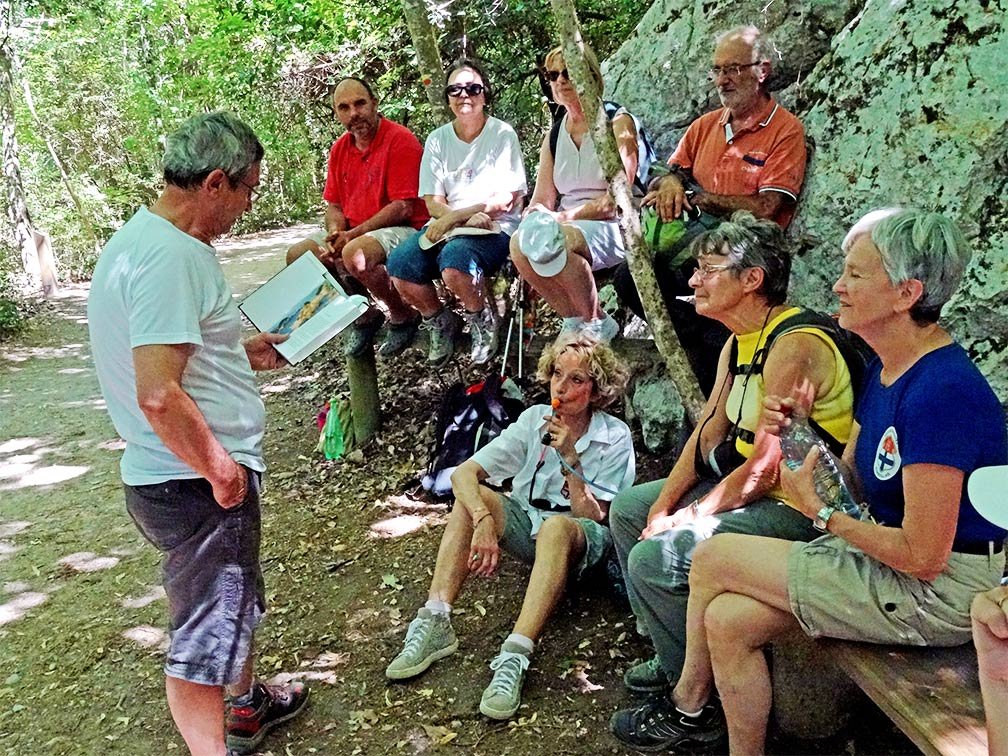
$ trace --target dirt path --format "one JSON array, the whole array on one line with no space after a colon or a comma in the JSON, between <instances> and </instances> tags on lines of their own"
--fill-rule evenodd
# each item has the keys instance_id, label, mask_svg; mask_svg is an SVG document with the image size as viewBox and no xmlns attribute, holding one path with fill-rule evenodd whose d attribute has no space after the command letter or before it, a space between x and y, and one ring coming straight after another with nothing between
<instances>
[{"instance_id":1,"label":"dirt path","mask_svg":"<svg viewBox=\"0 0 1008 756\"><path fill-rule=\"evenodd\" d=\"M443 387L415 351L379 369L386 429L364 454L342 462L324 462L315 452L314 412L327 399L346 390L337 346L294 369L269 376L262 382L269 418L265 449L270 472L265 493L263 559L271 610L259 633L259 668L264 675L297 673L314 681L314 703L305 718L265 742L273 754L415 754L441 750L462 754L623 754L605 730L612 710L627 703L619 678L625 666L645 649L633 636L631 617L606 596L586 591L562 602L532 665L519 718L508 724L489 723L475 712L489 674L486 666L517 614L528 571L508 561L497 579L468 587L456 605L454 623L463 644L458 654L410 684L387 686L382 671L427 589L446 508L402 493L426 456L427 423ZM124 510L117 468L121 445L104 410L87 345L86 286L67 287L16 343L0 344L0 754L160 754L185 751L167 715L161 670L165 615L156 552L141 540ZM304 228L245 237L220 245L222 263L239 296L277 271L286 245L303 235ZM869 752L839 741L829 749ZM788 743L780 752L807 752L810 748Z\"/></svg>"}]
</instances>

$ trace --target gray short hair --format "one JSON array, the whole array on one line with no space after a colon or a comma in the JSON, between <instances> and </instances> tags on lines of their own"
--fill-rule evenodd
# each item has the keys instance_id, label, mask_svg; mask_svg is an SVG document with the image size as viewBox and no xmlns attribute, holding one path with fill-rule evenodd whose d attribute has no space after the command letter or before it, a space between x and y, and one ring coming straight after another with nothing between
<instances>
[{"instance_id":1,"label":"gray short hair","mask_svg":"<svg viewBox=\"0 0 1008 756\"><path fill-rule=\"evenodd\" d=\"M842 247L845 254L859 237L868 235L880 254L882 265L890 281L895 285L910 280L919 280L924 292L908 313L916 323L937 323L943 307L957 290L971 258L972 251L956 224L942 214L920 210L892 207L872 211L856 222L844 239Z\"/></svg>"},{"instance_id":2,"label":"gray short hair","mask_svg":"<svg viewBox=\"0 0 1008 756\"><path fill-rule=\"evenodd\" d=\"M779 52L770 37L762 32L758 27L751 25L743 25L727 30L715 36L715 46L720 45L724 40L734 37L741 37L751 46L753 54L753 62L767 62L773 64L779 60Z\"/></svg>"},{"instance_id":3,"label":"gray short hair","mask_svg":"<svg viewBox=\"0 0 1008 756\"><path fill-rule=\"evenodd\" d=\"M764 273L763 283L756 293L764 298L770 306L783 304L787 296L791 267L791 249L780 226L775 222L767 219L757 218L747 211L736 211L727 219L714 228L701 233L691 243L690 250L694 257L709 255L723 255L729 258L730 265L737 268L760 268Z\"/></svg>"},{"instance_id":4,"label":"gray short hair","mask_svg":"<svg viewBox=\"0 0 1008 756\"><path fill-rule=\"evenodd\" d=\"M222 111L195 115L185 121L175 132L167 137L165 153L162 163L165 181L169 184L186 189L200 184L207 175L217 169L222 169L232 184L243 178L254 164L262 160L264 153L263 146L251 129L234 114Z\"/></svg>"}]
</instances>

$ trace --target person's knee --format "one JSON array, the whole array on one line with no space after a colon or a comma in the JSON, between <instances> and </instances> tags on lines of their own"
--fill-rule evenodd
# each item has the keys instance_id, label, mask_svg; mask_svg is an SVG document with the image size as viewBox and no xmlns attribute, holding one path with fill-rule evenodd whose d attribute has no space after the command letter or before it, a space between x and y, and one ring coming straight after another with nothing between
<instances>
[{"instance_id":1,"label":"person's knee","mask_svg":"<svg viewBox=\"0 0 1008 756\"><path fill-rule=\"evenodd\" d=\"M704 616L704 624L709 648L712 653L723 653L728 650L739 645L739 641L746 636L749 620L739 610L738 603L730 595L722 594L713 599L707 607Z\"/></svg>"},{"instance_id":2,"label":"person's knee","mask_svg":"<svg viewBox=\"0 0 1008 756\"><path fill-rule=\"evenodd\" d=\"M553 554L570 552L576 545L581 535L581 530L577 522L570 518L562 516L556 516L545 519L536 537L536 556L543 552Z\"/></svg>"},{"instance_id":3,"label":"person's knee","mask_svg":"<svg viewBox=\"0 0 1008 756\"><path fill-rule=\"evenodd\" d=\"M285 260L287 265L292 263L304 254L308 252L315 253L319 248L318 243L311 238L307 238L291 246L286 252Z\"/></svg>"},{"instance_id":4,"label":"person's knee","mask_svg":"<svg viewBox=\"0 0 1008 756\"><path fill-rule=\"evenodd\" d=\"M349 273L357 278L368 275L374 269L385 264L387 255L383 246L374 238L367 236L362 236L347 243L344 247L341 255L344 265Z\"/></svg>"},{"instance_id":5,"label":"person's knee","mask_svg":"<svg viewBox=\"0 0 1008 756\"><path fill-rule=\"evenodd\" d=\"M719 547L714 537L697 543L694 549L689 577L689 584L692 590L701 587L708 587L715 582L720 569L721 560Z\"/></svg>"},{"instance_id":6,"label":"person's knee","mask_svg":"<svg viewBox=\"0 0 1008 756\"><path fill-rule=\"evenodd\" d=\"M474 293L476 290L476 279L474 275L467 271L460 270L455 268L446 268L441 271L441 277L443 282L450 291L457 295L465 295Z\"/></svg>"},{"instance_id":7,"label":"person's knee","mask_svg":"<svg viewBox=\"0 0 1008 756\"><path fill-rule=\"evenodd\" d=\"M630 550L627 559L627 577L635 583L644 582L650 577L659 574L662 570L662 543L651 539L637 542Z\"/></svg>"}]
</instances>

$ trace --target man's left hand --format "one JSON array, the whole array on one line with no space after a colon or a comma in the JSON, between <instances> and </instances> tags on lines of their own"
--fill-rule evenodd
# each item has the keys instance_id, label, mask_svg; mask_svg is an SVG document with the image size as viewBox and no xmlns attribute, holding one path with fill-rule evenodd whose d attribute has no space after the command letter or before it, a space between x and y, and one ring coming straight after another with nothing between
<instances>
[{"instance_id":1,"label":"man's left hand","mask_svg":"<svg viewBox=\"0 0 1008 756\"><path fill-rule=\"evenodd\" d=\"M287 366L289 362L275 349L274 345L284 342L290 337L286 334L268 333L263 332L245 341L243 345L250 364L253 370L269 370Z\"/></svg>"}]
</instances>

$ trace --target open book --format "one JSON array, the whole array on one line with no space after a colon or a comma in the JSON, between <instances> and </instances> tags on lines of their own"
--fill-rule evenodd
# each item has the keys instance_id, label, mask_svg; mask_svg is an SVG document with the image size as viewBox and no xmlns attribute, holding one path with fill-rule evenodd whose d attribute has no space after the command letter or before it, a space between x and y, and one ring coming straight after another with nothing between
<instances>
[{"instance_id":1,"label":"open book","mask_svg":"<svg viewBox=\"0 0 1008 756\"><path fill-rule=\"evenodd\" d=\"M421 235L418 241L418 245L421 249L426 250L434 247L454 237L463 236L470 236L491 235L500 233L501 228L498 222L492 222L490 228L484 228L472 226L459 226L452 229L436 242L432 242L425 234Z\"/></svg>"},{"instance_id":2,"label":"open book","mask_svg":"<svg viewBox=\"0 0 1008 756\"><path fill-rule=\"evenodd\" d=\"M259 331L288 334L288 340L276 346L277 351L291 364L297 364L355 321L369 307L366 298L359 295L348 296L335 279L312 253L306 253L278 273L248 296L238 307Z\"/></svg>"}]
</instances>

